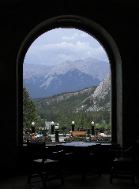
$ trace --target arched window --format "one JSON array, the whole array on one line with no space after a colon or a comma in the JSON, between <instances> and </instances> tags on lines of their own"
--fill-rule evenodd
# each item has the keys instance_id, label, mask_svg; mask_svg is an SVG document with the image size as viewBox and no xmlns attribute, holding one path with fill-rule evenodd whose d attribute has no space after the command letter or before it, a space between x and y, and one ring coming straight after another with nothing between
<instances>
[{"instance_id":1,"label":"arched window","mask_svg":"<svg viewBox=\"0 0 139 189\"><path fill-rule=\"evenodd\" d=\"M27 63L23 70L23 62L28 61L29 57L27 53L31 44L33 45L37 40L38 36L42 36L46 33L53 31L59 31L63 32L68 31L78 31L76 36L78 40L76 44L82 48L84 48L85 52L81 51L77 53L81 53L79 54L76 53L76 57L71 57L69 52L64 54L58 54L61 55L59 58L70 62L76 61L78 62L80 56L80 63L83 58L88 58L87 53L92 55L95 52L86 50L88 46L82 46L86 43L81 43L79 39L79 34L85 33L86 35L91 37L97 41L100 46L104 51L107 56L99 57L106 61L110 67L107 70L107 74L103 74L103 80L102 78L94 84L95 90L93 93L93 101L89 96L87 97L90 101L90 106L86 107L85 108L86 104L81 101L80 106L76 107L75 111L77 116L79 110L80 115L77 120L81 120L78 125L82 126L83 117L83 111L88 113L94 111L93 118L88 117L88 121L90 118L90 124L93 123L100 125L100 117L103 124L105 124L106 119L107 115L106 115L100 111L100 106L98 109L97 105L100 104L103 98L96 100L98 98L97 94L100 92L102 95L102 91L104 84L107 85L108 80L110 80L110 119L112 138L112 142L122 143L122 126L121 128L122 120L121 114L122 110L122 92L121 61L119 53L117 48L112 38L102 27L95 23L87 19L81 17L68 15L70 16L62 16L53 18L46 21L42 23L38 26L29 34L24 42L22 47L19 53L18 60L18 77L19 75L18 81L22 80L25 76L21 74L29 69L27 67ZM56 69L52 77L44 83L40 83L42 88L36 90L36 88L31 90L35 90L34 94L36 98L45 97L43 91L40 90L47 85L53 80L54 81L54 74L57 75ZM57 93L66 92L72 92L76 90L71 87L69 85L70 91L64 90L66 91L62 91L58 85L58 82L61 82L60 78L55 85L53 81L53 84L50 88L49 92L47 96L51 95L56 95L55 91L53 86L57 87ZM20 106L18 110L18 114L19 120L23 122L23 108ZM27 83L27 79L22 85L19 81L19 91L22 91L24 84L29 87L30 83ZM73 72L67 74L72 74L72 78L74 78L74 74L79 76L83 71L79 73L79 69L75 69L73 74ZM45 101L44 102L39 99L36 103L39 108L43 106L42 103L50 103ZM51 58L50 62L58 60L55 54L49 56ZM19 130L19 140L23 141L22 134L23 128ZM51 110L50 112L46 112L49 114L49 120L47 121L52 121L54 119L53 115L50 115ZM81 88L77 88L76 92L85 88L90 88L91 84ZM85 85L87 81L85 77L87 75L82 75ZM18 104L23 96L20 92L19 95ZM90 76L88 79L93 86L93 81ZM68 37L63 35L63 39L68 40ZM44 42L43 37L41 37L39 42ZM44 116L42 108L39 113ZM32 130L34 127L34 120L32 120ZM100 66L100 70L106 71L105 70L107 66L105 66L103 70ZM66 80L62 79L65 83L65 87L67 87ZM57 35L53 40L59 40ZM71 114L71 120L76 120ZM69 38L76 37L69 34ZM110 79L105 78L108 73ZM63 41L62 46L66 45L65 41ZM68 49L70 50L75 47L74 45ZM77 78L76 76L74 83L76 83ZM34 68L38 70L37 74L40 68ZM31 71L28 76L31 77ZM65 77L69 79L69 75ZM41 68L42 72L46 69L42 69ZM104 94L107 91L103 90ZM77 66L80 67L81 63ZM66 43L69 45L71 45L70 43ZM87 62L85 66L88 66ZM50 64L50 69L52 69ZM40 82L41 78L40 80L36 82ZM78 57L78 61L76 58ZM88 103L88 101L85 102ZM94 126L97 127L97 125Z\"/></svg>"}]
</instances>

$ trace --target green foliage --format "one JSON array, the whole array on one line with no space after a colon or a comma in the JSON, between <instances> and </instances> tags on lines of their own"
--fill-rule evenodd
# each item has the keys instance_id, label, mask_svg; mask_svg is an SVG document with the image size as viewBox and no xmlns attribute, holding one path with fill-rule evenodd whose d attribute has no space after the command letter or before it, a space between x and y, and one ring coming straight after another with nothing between
<instances>
[{"instance_id":1,"label":"green foliage","mask_svg":"<svg viewBox=\"0 0 139 189\"><path fill-rule=\"evenodd\" d=\"M104 132L106 130L110 130L111 128L110 124L109 124L104 121L104 123L102 120L102 122L95 125L95 129L97 129L101 132Z\"/></svg>"},{"instance_id":2,"label":"green foliage","mask_svg":"<svg viewBox=\"0 0 139 189\"><path fill-rule=\"evenodd\" d=\"M109 128L110 126L110 112L108 111L103 111L89 112L85 111L85 107L90 107L92 102L89 99L90 95L94 93L95 88L91 88L90 90L86 90L85 92L71 93L63 94L41 99L34 100L39 116L45 120L57 122L60 124L60 128L61 132L63 132L71 130L71 121L74 120L75 122L75 130L77 130L81 128L87 129L91 128L91 121L95 121L94 122L99 124L99 128L102 129ZM85 104L84 109L79 108L83 105L83 103L85 99ZM103 120L105 120L105 124L104 125Z\"/></svg>"},{"instance_id":3,"label":"green foliage","mask_svg":"<svg viewBox=\"0 0 139 189\"><path fill-rule=\"evenodd\" d=\"M35 127L37 127L41 124L41 120L39 115L38 114L36 110L35 104L34 103L30 97L29 94L25 88L23 88L23 127L26 128L31 128L31 123L34 122L35 122Z\"/></svg>"}]
</instances>

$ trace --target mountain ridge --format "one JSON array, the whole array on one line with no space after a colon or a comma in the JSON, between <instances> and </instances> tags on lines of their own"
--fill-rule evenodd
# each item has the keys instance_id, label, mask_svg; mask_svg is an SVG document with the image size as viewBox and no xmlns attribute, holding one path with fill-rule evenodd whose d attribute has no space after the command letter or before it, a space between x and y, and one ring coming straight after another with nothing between
<instances>
[{"instance_id":1,"label":"mountain ridge","mask_svg":"<svg viewBox=\"0 0 139 189\"><path fill-rule=\"evenodd\" d=\"M89 59L81 60L77 60L72 62L70 61L62 63L54 67L49 67L42 65L37 70L37 66L35 69L31 64L31 68L29 68L29 63L28 65L24 65L24 77L23 81L24 85L27 89L29 92L31 97L34 98L49 96L59 93L78 90L89 87L98 85L103 79L109 71L109 65L107 62L103 61L98 61L97 59L87 58ZM29 75L29 71L31 72Z\"/></svg>"}]
</instances>

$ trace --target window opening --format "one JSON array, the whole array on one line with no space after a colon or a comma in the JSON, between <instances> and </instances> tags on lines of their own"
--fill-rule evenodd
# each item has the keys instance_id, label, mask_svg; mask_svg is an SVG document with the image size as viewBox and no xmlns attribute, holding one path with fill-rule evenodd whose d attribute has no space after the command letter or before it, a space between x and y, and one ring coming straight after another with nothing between
<instances>
[{"instance_id":1,"label":"window opening","mask_svg":"<svg viewBox=\"0 0 139 189\"><path fill-rule=\"evenodd\" d=\"M23 142L27 142L27 140L51 142L64 142L79 141L102 142L111 142L111 82L111 72L109 59L105 50L98 40L84 31L73 28L55 28L44 33L34 40L26 53L23 64Z\"/></svg>"}]
</instances>

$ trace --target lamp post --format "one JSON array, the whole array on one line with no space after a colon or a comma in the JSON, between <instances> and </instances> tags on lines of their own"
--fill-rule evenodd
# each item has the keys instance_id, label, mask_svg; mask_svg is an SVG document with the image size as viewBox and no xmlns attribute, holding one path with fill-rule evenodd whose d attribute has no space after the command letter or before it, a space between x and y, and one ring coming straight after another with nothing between
<instances>
[{"instance_id":1,"label":"lamp post","mask_svg":"<svg viewBox=\"0 0 139 189\"><path fill-rule=\"evenodd\" d=\"M59 124L58 124L56 125L55 126L55 142L59 142Z\"/></svg>"},{"instance_id":2,"label":"lamp post","mask_svg":"<svg viewBox=\"0 0 139 189\"><path fill-rule=\"evenodd\" d=\"M75 121L72 121L71 125L72 127L72 131L74 131L75 125Z\"/></svg>"},{"instance_id":3,"label":"lamp post","mask_svg":"<svg viewBox=\"0 0 139 189\"><path fill-rule=\"evenodd\" d=\"M95 135L95 129L94 131L95 124L93 120L91 123L91 134L94 135Z\"/></svg>"},{"instance_id":4,"label":"lamp post","mask_svg":"<svg viewBox=\"0 0 139 189\"><path fill-rule=\"evenodd\" d=\"M51 124L51 134L54 134L54 121L52 121Z\"/></svg>"},{"instance_id":5,"label":"lamp post","mask_svg":"<svg viewBox=\"0 0 139 189\"><path fill-rule=\"evenodd\" d=\"M31 127L32 133L35 133L35 122L33 122L35 121L31 122Z\"/></svg>"}]
</instances>

